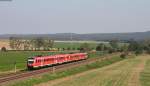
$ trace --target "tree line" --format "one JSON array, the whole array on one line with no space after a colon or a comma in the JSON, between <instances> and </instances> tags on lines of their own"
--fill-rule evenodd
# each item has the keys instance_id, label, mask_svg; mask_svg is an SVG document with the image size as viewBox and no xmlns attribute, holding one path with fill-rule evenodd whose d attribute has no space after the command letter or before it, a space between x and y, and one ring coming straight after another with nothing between
<instances>
[{"instance_id":1,"label":"tree line","mask_svg":"<svg viewBox=\"0 0 150 86\"><path fill-rule=\"evenodd\" d=\"M48 50L53 47L54 43L54 40L44 38L38 37L40 38L30 39L25 39L27 40L15 37L10 37L9 40L9 44L11 49L14 50L42 50L40 49L44 50Z\"/></svg>"},{"instance_id":2,"label":"tree line","mask_svg":"<svg viewBox=\"0 0 150 86\"><path fill-rule=\"evenodd\" d=\"M142 52L150 54L150 40L139 41L131 40L125 43L123 43L118 40L112 40L109 42L109 46L105 44L101 43L96 47L96 50L99 51L108 51L109 53L118 52L123 52L127 53L128 52L132 52L136 54L137 55L144 53Z\"/></svg>"},{"instance_id":3,"label":"tree line","mask_svg":"<svg viewBox=\"0 0 150 86\"><path fill-rule=\"evenodd\" d=\"M107 43L101 43L96 46L96 48L92 47L91 47L89 43L85 43L81 44L78 48L71 47L65 48L57 48L57 49L62 51L67 50L78 50L82 52L86 52L94 50L97 51L107 51L108 53L119 52L125 52L123 53L133 52L137 55L142 53L145 52L150 54L150 40L139 41L131 40L125 43L118 40L119 39L114 39L112 40L111 40ZM54 42L55 41L47 38L42 38L40 37L32 39L23 39L16 37L10 37L9 40L9 44L11 49L14 50L51 50L49 49L53 48ZM6 48L4 47L1 48L2 51L6 51Z\"/></svg>"}]
</instances>

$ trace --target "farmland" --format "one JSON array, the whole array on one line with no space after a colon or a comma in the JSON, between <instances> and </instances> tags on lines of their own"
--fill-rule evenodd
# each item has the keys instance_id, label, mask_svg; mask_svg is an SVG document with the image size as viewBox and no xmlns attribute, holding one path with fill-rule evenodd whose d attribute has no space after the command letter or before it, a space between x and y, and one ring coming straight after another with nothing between
<instances>
[{"instance_id":1,"label":"farmland","mask_svg":"<svg viewBox=\"0 0 150 86\"><path fill-rule=\"evenodd\" d=\"M110 65L112 64L120 61L124 59L122 58L121 58L117 55L119 54L114 54L110 56L107 55L105 58L105 59L97 61L96 62L85 65L81 65L78 67L72 68L62 71L54 73L48 73L41 76L39 77L41 78L37 78L40 76L36 77L34 77L26 80L17 82L17 81L12 83L12 84L9 85L14 86L33 86L40 83L49 81L50 80L54 80L56 79L65 77L76 74L90 70L106 66L106 65Z\"/></svg>"},{"instance_id":2,"label":"farmland","mask_svg":"<svg viewBox=\"0 0 150 86\"><path fill-rule=\"evenodd\" d=\"M20 70L25 70L26 68L26 62L27 58L32 56L39 55L49 55L61 53L69 53L69 51L57 51L53 52L47 51L46 52L42 51L9 51L5 52L0 52L0 73L7 71L13 72L14 70L14 63L16 63L17 68L18 72ZM82 44L86 42L89 43L89 46L94 49L97 45L97 43L95 42L83 41L79 42L80 41L76 42L55 42L53 48L66 48L64 49L70 48L74 48L76 49L80 47L81 45ZM7 48L8 49L10 49L9 44L9 40L0 40L0 47L4 47L3 46ZM91 57L101 56L102 55L101 51L100 53L96 53L88 55Z\"/></svg>"},{"instance_id":3,"label":"farmland","mask_svg":"<svg viewBox=\"0 0 150 86\"><path fill-rule=\"evenodd\" d=\"M0 60L1 58L0 63L0 72L11 71L15 70L14 69L14 62L16 62L17 68L19 70L25 70L26 68L26 62L27 58L32 56L39 55L51 55L61 53L69 53L68 51L66 52L49 52L35 51L10 51L6 52L0 52ZM100 56L104 53L100 52L95 53L89 54L90 57L93 57Z\"/></svg>"},{"instance_id":4,"label":"farmland","mask_svg":"<svg viewBox=\"0 0 150 86\"><path fill-rule=\"evenodd\" d=\"M127 59L123 61L113 64L109 66L92 70L78 74L74 75L64 78L52 81L47 82L49 83L44 83L36 86L141 86L140 83L140 72L142 72L144 68L144 66L147 60L150 59L148 55L143 55L145 56L139 56L135 58ZM144 86L149 86L149 80L147 76L149 69L147 68L149 64L149 62L148 61L146 68L145 72L144 72L142 80L143 84L145 83L148 85L141 85Z\"/></svg>"},{"instance_id":5,"label":"farmland","mask_svg":"<svg viewBox=\"0 0 150 86\"><path fill-rule=\"evenodd\" d=\"M22 51L9 51L7 52L0 52L0 60L1 58L0 63L0 69L1 73L3 71L8 71L13 70L14 66L14 62L16 62L17 68L17 69L21 70L22 69L26 69L26 61L29 56L39 55L40 54L44 55L48 54L46 55L50 54L54 54L53 53L45 52L36 52Z\"/></svg>"},{"instance_id":6,"label":"farmland","mask_svg":"<svg viewBox=\"0 0 150 86\"><path fill-rule=\"evenodd\" d=\"M148 86L148 85L143 85L143 83L146 84L145 82L149 80L145 77L145 73L147 76L147 71L149 71L149 69L146 65L146 69L144 69L144 66L147 61L147 65L149 65L148 61L149 57L147 54L141 55L135 53L135 54L140 56L134 56L134 54L129 53L130 58L125 59L123 58L128 57L128 54L121 58L120 57L120 53L116 54L111 54L113 55L118 55L116 56L112 56L110 54L106 55L112 58L107 58L103 60L93 63L85 65L80 65L80 67L76 68L72 68L65 71L65 70L60 72L56 72L56 74L47 74L40 76L42 78L37 78L35 77L27 79L29 80L25 80L22 82L17 82L11 85L16 86L31 86L35 85L40 86L100 86L139 86L142 82L142 86ZM27 51L19 50L21 51L13 50L9 50L5 52L3 51L0 52L0 75L7 73L15 72L15 65L16 63L17 71L22 71L26 70L26 61L28 57L30 57L38 55L45 55L43 56L50 55L58 54L62 53L79 52L78 48L80 48L83 43L88 43L88 44L91 49L88 54L89 58L95 58L93 57L102 58L100 57L108 53L110 53L109 48L111 51L112 46L110 41L109 45L108 43L104 43L105 46L109 47L108 50L99 51L95 51L95 49L99 43L100 42L80 41L76 42L68 41L64 41L58 42L58 41L54 43L53 48L57 48L54 51L50 50L45 51L41 49L40 51L40 49L36 51ZM125 43L117 43L118 47L114 47L117 49L126 48L125 46L124 48ZM1 44L3 44L7 43L6 47L8 50L7 46L8 46L8 41L5 41ZM123 53L122 55L125 53L122 51L119 52ZM115 51L116 53L120 51ZM102 67L105 66L107 66L106 67ZM108 66L105 65L110 65Z\"/></svg>"},{"instance_id":7,"label":"farmland","mask_svg":"<svg viewBox=\"0 0 150 86\"><path fill-rule=\"evenodd\" d=\"M142 86L150 86L150 82L149 84L150 80L150 60L148 60L145 65L145 69L141 72L140 77L141 75L140 79Z\"/></svg>"},{"instance_id":8,"label":"farmland","mask_svg":"<svg viewBox=\"0 0 150 86\"><path fill-rule=\"evenodd\" d=\"M80 44L87 43L88 43L91 48L97 48L95 47L99 44L97 42L83 41L73 42L69 41L67 42L63 41L65 42L61 41L63 42L57 42L57 40L54 44L54 47L57 48L76 48L76 49L80 47L82 45Z\"/></svg>"}]
</instances>

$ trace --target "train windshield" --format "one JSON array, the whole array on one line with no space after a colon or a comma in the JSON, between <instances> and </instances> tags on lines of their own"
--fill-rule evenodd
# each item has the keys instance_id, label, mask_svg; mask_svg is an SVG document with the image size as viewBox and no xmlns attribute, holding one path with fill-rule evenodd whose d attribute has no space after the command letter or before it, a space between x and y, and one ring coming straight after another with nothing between
<instances>
[{"instance_id":1,"label":"train windshield","mask_svg":"<svg viewBox=\"0 0 150 86\"><path fill-rule=\"evenodd\" d=\"M28 61L28 64L33 64L34 61Z\"/></svg>"},{"instance_id":2,"label":"train windshield","mask_svg":"<svg viewBox=\"0 0 150 86\"><path fill-rule=\"evenodd\" d=\"M34 59L30 59L32 58L28 59L28 64L33 64L34 63Z\"/></svg>"}]
</instances>

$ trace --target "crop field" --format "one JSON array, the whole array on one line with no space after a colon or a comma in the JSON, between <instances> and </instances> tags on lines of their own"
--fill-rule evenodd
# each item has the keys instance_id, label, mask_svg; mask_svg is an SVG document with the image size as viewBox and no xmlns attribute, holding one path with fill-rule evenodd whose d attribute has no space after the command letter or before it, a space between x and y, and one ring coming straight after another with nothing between
<instances>
[{"instance_id":1,"label":"crop field","mask_svg":"<svg viewBox=\"0 0 150 86\"><path fill-rule=\"evenodd\" d=\"M49 80L53 80L51 81L56 80L60 78L67 77L68 77L72 75L73 75L85 72L86 71L94 69L103 67L107 65L110 65L114 63L118 62L125 59L121 58L120 58L119 54L114 54L110 56L107 55L106 57L109 59L104 59L103 61L99 61L85 65L82 65L78 67L72 68L62 71L54 73L49 73L39 76L31 78L21 81L17 82L19 81L16 81L10 84L9 86L35 86L39 84L44 82L48 82ZM44 84L44 85L41 86L48 86Z\"/></svg>"},{"instance_id":2,"label":"crop field","mask_svg":"<svg viewBox=\"0 0 150 86\"><path fill-rule=\"evenodd\" d=\"M135 58L126 59L126 60L110 65L105 67L92 70L78 74L67 77L60 79L52 81L38 85L37 86L148 86L150 85L149 82L150 79L149 78L150 69L149 65L150 61L148 62L145 70L142 74L142 78L140 77L140 73L144 70L144 66L147 60L150 59L148 55L142 55L144 56L139 56ZM141 85L140 81L140 79L143 84Z\"/></svg>"},{"instance_id":3,"label":"crop field","mask_svg":"<svg viewBox=\"0 0 150 86\"><path fill-rule=\"evenodd\" d=\"M81 42L82 43L78 42L80 43L76 42L73 43L69 42L55 42L54 45L55 48L76 48L74 49L80 48L81 44L84 44ZM90 43L92 42L85 42L88 43L91 48L97 48L95 47L99 44L95 42Z\"/></svg>"}]
</instances>

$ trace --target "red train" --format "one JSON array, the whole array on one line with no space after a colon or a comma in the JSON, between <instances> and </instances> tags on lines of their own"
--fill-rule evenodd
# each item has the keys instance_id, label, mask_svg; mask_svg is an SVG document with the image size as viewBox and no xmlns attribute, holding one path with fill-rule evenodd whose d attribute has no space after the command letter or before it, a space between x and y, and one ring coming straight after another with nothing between
<instances>
[{"instance_id":1,"label":"red train","mask_svg":"<svg viewBox=\"0 0 150 86\"><path fill-rule=\"evenodd\" d=\"M37 56L28 58L27 63L27 67L30 69L39 68L40 67L49 66L57 64L62 64L63 63L75 61L87 59L88 58L87 53L75 53L73 54L61 54L57 55L43 56Z\"/></svg>"}]
</instances>

